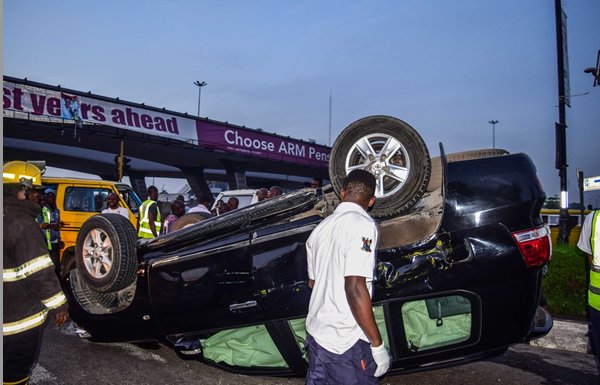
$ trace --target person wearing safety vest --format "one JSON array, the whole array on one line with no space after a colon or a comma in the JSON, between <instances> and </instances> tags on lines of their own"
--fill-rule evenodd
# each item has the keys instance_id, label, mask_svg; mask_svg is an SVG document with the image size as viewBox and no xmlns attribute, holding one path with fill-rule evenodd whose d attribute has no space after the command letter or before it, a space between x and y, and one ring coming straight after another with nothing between
<instances>
[{"instance_id":1,"label":"person wearing safety vest","mask_svg":"<svg viewBox=\"0 0 600 385\"><path fill-rule=\"evenodd\" d=\"M51 238L50 229L47 227L49 223L50 225L51 219L51 214L49 209L44 205L42 205L41 209L41 213L40 213L37 218L37 222L41 225L40 226L43 230L49 251L52 247L50 242Z\"/></svg>"},{"instance_id":2,"label":"person wearing safety vest","mask_svg":"<svg viewBox=\"0 0 600 385\"><path fill-rule=\"evenodd\" d=\"M600 362L599 358L600 352L600 210L596 210L587 215L583 224L577 246L588 255L590 263L590 277L588 289L588 299L590 323L590 329L589 336L596 361L597 369L600 375Z\"/></svg>"},{"instance_id":3,"label":"person wearing safety vest","mask_svg":"<svg viewBox=\"0 0 600 385\"><path fill-rule=\"evenodd\" d=\"M55 190L49 188L44 191L44 201L42 210L46 212L49 217L47 222L40 227L46 230L49 235L50 245L49 249L50 251L50 256L55 265L56 273L60 276L61 272L60 251L64 246L64 244L61 239L60 231L64 224L60 217L60 211L56 204L56 194Z\"/></svg>"},{"instance_id":4,"label":"person wearing safety vest","mask_svg":"<svg viewBox=\"0 0 600 385\"><path fill-rule=\"evenodd\" d=\"M38 190L34 189L29 189L27 192L27 199L41 206L40 212L37 214L36 221L39 225L42 232L46 240L48 249L51 250L50 237L50 232L46 229L45 225L50 224L50 211L43 205L43 201L42 196Z\"/></svg>"},{"instance_id":5,"label":"person wearing safety vest","mask_svg":"<svg viewBox=\"0 0 600 385\"><path fill-rule=\"evenodd\" d=\"M148 189L148 197L140 207L139 214L138 237L141 238L155 238L160 234L161 224L161 217L157 202L158 196L158 189L154 186L150 186Z\"/></svg>"},{"instance_id":6,"label":"person wearing safety vest","mask_svg":"<svg viewBox=\"0 0 600 385\"><path fill-rule=\"evenodd\" d=\"M41 171L33 164L21 161L14 161L4 164L3 171L3 295L4 299L3 314L3 384L28 384L31 371L35 363L40 346L43 327L49 313L53 317L56 325L60 326L68 320L66 298L61 289L60 283L54 272L54 265L49 255L47 245L36 221L40 208L39 204L26 198L26 190L35 186L41 187Z\"/></svg>"}]
</instances>

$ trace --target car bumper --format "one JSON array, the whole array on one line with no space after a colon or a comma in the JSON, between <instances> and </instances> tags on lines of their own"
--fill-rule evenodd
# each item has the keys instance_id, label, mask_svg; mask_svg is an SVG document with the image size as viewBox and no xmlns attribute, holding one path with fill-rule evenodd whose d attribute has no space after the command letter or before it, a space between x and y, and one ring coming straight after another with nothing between
<instances>
[{"instance_id":1,"label":"car bumper","mask_svg":"<svg viewBox=\"0 0 600 385\"><path fill-rule=\"evenodd\" d=\"M529 335L525 338L525 342L540 338L546 335L551 330L553 325L553 321L552 317L549 312L545 309L538 306L535 317L534 321L534 325Z\"/></svg>"}]
</instances>

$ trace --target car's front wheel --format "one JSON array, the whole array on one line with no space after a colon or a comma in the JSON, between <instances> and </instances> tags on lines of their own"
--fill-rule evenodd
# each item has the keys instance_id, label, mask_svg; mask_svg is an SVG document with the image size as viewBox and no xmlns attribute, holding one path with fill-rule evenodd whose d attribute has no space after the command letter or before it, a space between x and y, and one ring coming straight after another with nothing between
<instances>
[{"instance_id":1,"label":"car's front wheel","mask_svg":"<svg viewBox=\"0 0 600 385\"><path fill-rule=\"evenodd\" d=\"M75 258L77 267L86 284L94 290L101 293L117 291L128 286L134 281L137 267L136 246L137 236L133 227L129 220L118 214L98 214L85 221L80 230L76 241Z\"/></svg>"},{"instance_id":2,"label":"car's front wheel","mask_svg":"<svg viewBox=\"0 0 600 385\"><path fill-rule=\"evenodd\" d=\"M370 214L377 218L388 218L396 216L406 211L420 199L426 190L431 174L431 160L426 144L416 130L402 120L388 116L379 115L363 118L351 124L339 135L334 144L331 152L329 166L329 176L335 190L339 195L345 177L353 170L360 169L368 171L374 175L377 183L375 192L376 202Z\"/></svg>"}]
</instances>

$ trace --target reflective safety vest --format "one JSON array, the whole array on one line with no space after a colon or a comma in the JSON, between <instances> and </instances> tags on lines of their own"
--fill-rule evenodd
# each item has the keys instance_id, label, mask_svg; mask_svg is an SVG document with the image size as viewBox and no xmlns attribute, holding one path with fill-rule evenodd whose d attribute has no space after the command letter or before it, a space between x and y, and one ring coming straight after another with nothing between
<instances>
[{"instance_id":1,"label":"reflective safety vest","mask_svg":"<svg viewBox=\"0 0 600 385\"><path fill-rule=\"evenodd\" d=\"M42 206L41 212L42 218L42 222L38 224L46 223L49 224L51 220L51 213L48 207L44 206ZM51 236L50 229L46 229L44 230L43 230L46 240L48 249L51 250Z\"/></svg>"},{"instance_id":2,"label":"reflective safety vest","mask_svg":"<svg viewBox=\"0 0 600 385\"><path fill-rule=\"evenodd\" d=\"M593 217L591 225L590 240L590 245L592 253L592 264L590 270L590 283L588 289L588 304L595 309L600 311L600 233L599 235L600 227L600 209L593 212Z\"/></svg>"},{"instance_id":3,"label":"reflective safety vest","mask_svg":"<svg viewBox=\"0 0 600 385\"><path fill-rule=\"evenodd\" d=\"M38 307L39 311L33 311L36 313L20 315L23 317L15 321L3 323L3 333L5 336L24 332L39 326L45 322L49 310L57 309L66 303L66 297L61 290L47 298L42 299L43 308ZM3 269L3 285L19 285L23 280L28 279L36 273L48 268L54 269L54 265L48 254L45 254L14 268Z\"/></svg>"},{"instance_id":4,"label":"reflective safety vest","mask_svg":"<svg viewBox=\"0 0 600 385\"><path fill-rule=\"evenodd\" d=\"M148 216L150 207L157 204L157 202L150 199L146 199L140 208L140 224L139 226L138 237L143 238L155 238L150 228L149 220ZM156 218L154 223L157 234L160 234L161 226L161 220L160 211L157 206L157 213Z\"/></svg>"}]
</instances>

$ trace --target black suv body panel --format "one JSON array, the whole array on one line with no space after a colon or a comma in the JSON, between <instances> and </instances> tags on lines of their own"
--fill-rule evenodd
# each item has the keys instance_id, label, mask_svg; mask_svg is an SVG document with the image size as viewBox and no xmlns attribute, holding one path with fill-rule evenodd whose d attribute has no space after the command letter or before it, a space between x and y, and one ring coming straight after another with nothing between
<instances>
[{"instance_id":1,"label":"black suv body panel","mask_svg":"<svg viewBox=\"0 0 600 385\"><path fill-rule=\"evenodd\" d=\"M552 323L547 314L533 326L540 297L543 266L527 267L511 233L542 226L540 210L546 196L537 178L534 164L526 154L517 154L447 163L445 202L439 228L429 238L377 251L378 267L373 303L381 309L393 361L391 372L405 372L465 363L503 352L509 345L548 333ZM208 362L235 372L282 375L302 374L307 368L302 359L302 352L288 321L306 316L310 294L307 279L305 241L322 218L318 215L308 215L292 222L284 220L312 210L325 199L319 191L302 190L273 203L259 203L242 209L233 216L216 217L177 232L138 244L139 271L134 299L128 308L113 314L88 314L72 294L68 292L72 318L99 340L136 340L152 337L166 341L179 350L203 350L199 341L221 330L263 324L287 364L284 368L244 367ZM468 315L469 329L456 343L434 344L420 349L408 336L405 308L415 304L424 305L425 315L440 326L450 317Z\"/></svg>"}]
</instances>

